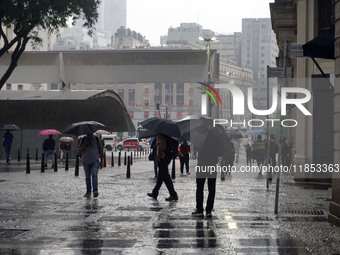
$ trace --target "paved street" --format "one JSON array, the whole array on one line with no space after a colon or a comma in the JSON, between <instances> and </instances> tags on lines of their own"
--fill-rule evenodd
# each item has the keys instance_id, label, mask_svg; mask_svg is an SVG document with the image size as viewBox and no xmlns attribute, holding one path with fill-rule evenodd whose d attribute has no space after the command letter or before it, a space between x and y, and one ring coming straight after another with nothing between
<instances>
[{"instance_id":1,"label":"paved street","mask_svg":"<svg viewBox=\"0 0 340 255\"><path fill-rule=\"evenodd\" d=\"M40 255L61 254L65 255L86 254L230 254L340 254L340 228L328 225L327 218L331 189L326 187L315 189L295 185L291 174L281 175L279 214L274 215L275 181L267 192L265 177L254 173L234 173L223 181L218 177L215 205L212 219L191 217L191 213L195 206L195 179L194 168L195 160L191 160L191 175L180 176L177 161L174 185L179 197L178 202L167 202L163 199L169 195L164 184L156 201L147 196L155 184L152 162L146 160L147 156L135 157L131 169L131 178L126 178L126 165L111 167L110 158L111 153L107 155L107 167L99 171L99 198L84 198L85 183L83 170L80 166L79 176L75 176L74 162L70 162L70 168L66 172L61 162L57 172L47 168L44 174L40 172L40 162L31 159L31 173L26 175L26 163L24 159L19 162L13 160L11 165L7 166L2 158L0 165L0 254L19 254ZM240 162L245 162L244 155L240 155Z\"/></svg>"}]
</instances>

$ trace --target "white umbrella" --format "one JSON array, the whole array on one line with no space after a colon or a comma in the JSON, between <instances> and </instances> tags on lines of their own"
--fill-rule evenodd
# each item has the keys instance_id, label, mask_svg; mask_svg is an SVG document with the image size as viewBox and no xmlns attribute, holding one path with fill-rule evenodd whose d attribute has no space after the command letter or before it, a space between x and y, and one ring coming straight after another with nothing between
<instances>
[{"instance_id":1,"label":"white umbrella","mask_svg":"<svg viewBox=\"0 0 340 255\"><path fill-rule=\"evenodd\" d=\"M95 133L99 135L107 135L111 133L105 130L99 129L101 130L97 130Z\"/></svg>"},{"instance_id":2,"label":"white umbrella","mask_svg":"<svg viewBox=\"0 0 340 255\"><path fill-rule=\"evenodd\" d=\"M73 138L71 137L62 137L58 140L64 142L69 142L73 141Z\"/></svg>"}]
</instances>

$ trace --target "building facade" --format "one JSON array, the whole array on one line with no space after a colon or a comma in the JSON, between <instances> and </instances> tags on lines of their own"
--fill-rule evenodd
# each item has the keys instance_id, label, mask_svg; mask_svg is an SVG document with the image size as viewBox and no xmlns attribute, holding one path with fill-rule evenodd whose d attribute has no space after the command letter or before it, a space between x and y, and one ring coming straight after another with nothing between
<instances>
[{"instance_id":1,"label":"building facade","mask_svg":"<svg viewBox=\"0 0 340 255\"><path fill-rule=\"evenodd\" d=\"M253 72L253 76L255 81L254 88L254 96L257 100L254 102L254 106L258 109L266 109L267 105L267 73L267 66L276 67L276 58L278 55L278 49L276 41L275 34L272 29L270 18L257 19L242 19L242 31L241 54L241 66L251 69ZM277 84L276 81L270 81L270 88Z\"/></svg>"},{"instance_id":2,"label":"building facade","mask_svg":"<svg viewBox=\"0 0 340 255\"><path fill-rule=\"evenodd\" d=\"M305 88L312 92L312 99L305 105L313 116L306 116L296 109L292 110L291 117L297 119L299 124L296 128L291 130L291 135L294 140L295 158L295 165L314 164L323 163L327 165L340 164L340 158L340 92L340 84L339 80L340 74L340 33L340 2L331 0L299 0L283 1L277 0L270 5L273 27L276 33L280 50L279 66L283 66L285 42L302 44L305 50L304 55L309 58L286 58L288 66L292 67L294 79L292 86ZM340 184L339 173L327 173L320 177L317 173L305 172L295 174L295 179L299 181L318 182L332 181L332 200L330 204L329 222L336 225L340 226ZM318 53L310 51L309 47L315 43L315 39L325 45L323 53L328 52L332 57L327 57ZM334 74L336 78L333 82L330 78Z\"/></svg>"}]
</instances>

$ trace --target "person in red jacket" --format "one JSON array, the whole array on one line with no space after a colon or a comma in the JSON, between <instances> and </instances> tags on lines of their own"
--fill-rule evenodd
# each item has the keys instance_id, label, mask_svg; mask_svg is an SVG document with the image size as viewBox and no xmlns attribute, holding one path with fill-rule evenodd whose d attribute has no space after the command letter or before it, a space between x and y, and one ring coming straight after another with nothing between
<instances>
[{"instance_id":1,"label":"person in red jacket","mask_svg":"<svg viewBox=\"0 0 340 255\"><path fill-rule=\"evenodd\" d=\"M181 175L183 175L184 166L184 164L186 168L186 172L189 176L190 173L189 168L189 159L190 147L185 139L184 142L180 145L179 149L180 167Z\"/></svg>"}]
</instances>

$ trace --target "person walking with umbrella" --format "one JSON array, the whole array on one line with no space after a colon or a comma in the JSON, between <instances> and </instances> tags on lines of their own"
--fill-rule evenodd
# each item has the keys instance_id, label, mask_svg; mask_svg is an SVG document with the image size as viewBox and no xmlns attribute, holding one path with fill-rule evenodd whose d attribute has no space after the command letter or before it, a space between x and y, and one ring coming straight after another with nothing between
<instances>
[{"instance_id":1,"label":"person walking with umbrella","mask_svg":"<svg viewBox=\"0 0 340 255\"><path fill-rule=\"evenodd\" d=\"M178 142L171 138L167 137L163 135L156 135L156 144L157 148L156 152L159 169L157 178L157 182L152 192L153 193L147 193L147 195L157 200L158 193L161 186L163 182L164 182L169 192L170 196L164 200L169 201L174 201L178 200L178 196L176 192L171 178L169 172L168 166L172 159L174 154L177 153Z\"/></svg>"},{"instance_id":2,"label":"person walking with umbrella","mask_svg":"<svg viewBox=\"0 0 340 255\"><path fill-rule=\"evenodd\" d=\"M7 130L6 133L4 133L2 141L2 143L4 147L6 155L6 162L9 166L10 164L10 152L14 137L10 130Z\"/></svg>"},{"instance_id":3,"label":"person walking with umbrella","mask_svg":"<svg viewBox=\"0 0 340 255\"><path fill-rule=\"evenodd\" d=\"M54 139L52 134L50 134L49 137L44 140L43 145L44 157L45 167L47 167L47 163L48 157L49 155L51 158L52 164L52 168L54 168L55 161L54 154L56 144L55 139Z\"/></svg>"},{"instance_id":4,"label":"person walking with umbrella","mask_svg":"<svg viewBox=\"0 0 340 255\"><path fill-rule=\"evenodd\" d=\"M86 190L84 197L91 197L91 193L93 189L93 196L97 198L99 194L98 189L98 170L102 168L103 164L103 152L102 145L98 137L93 135L93 133L88 133L82 140L79 149L79 153L82 154L82 159L83 167L85 172Z\"/></svg>"}]
</instances>

